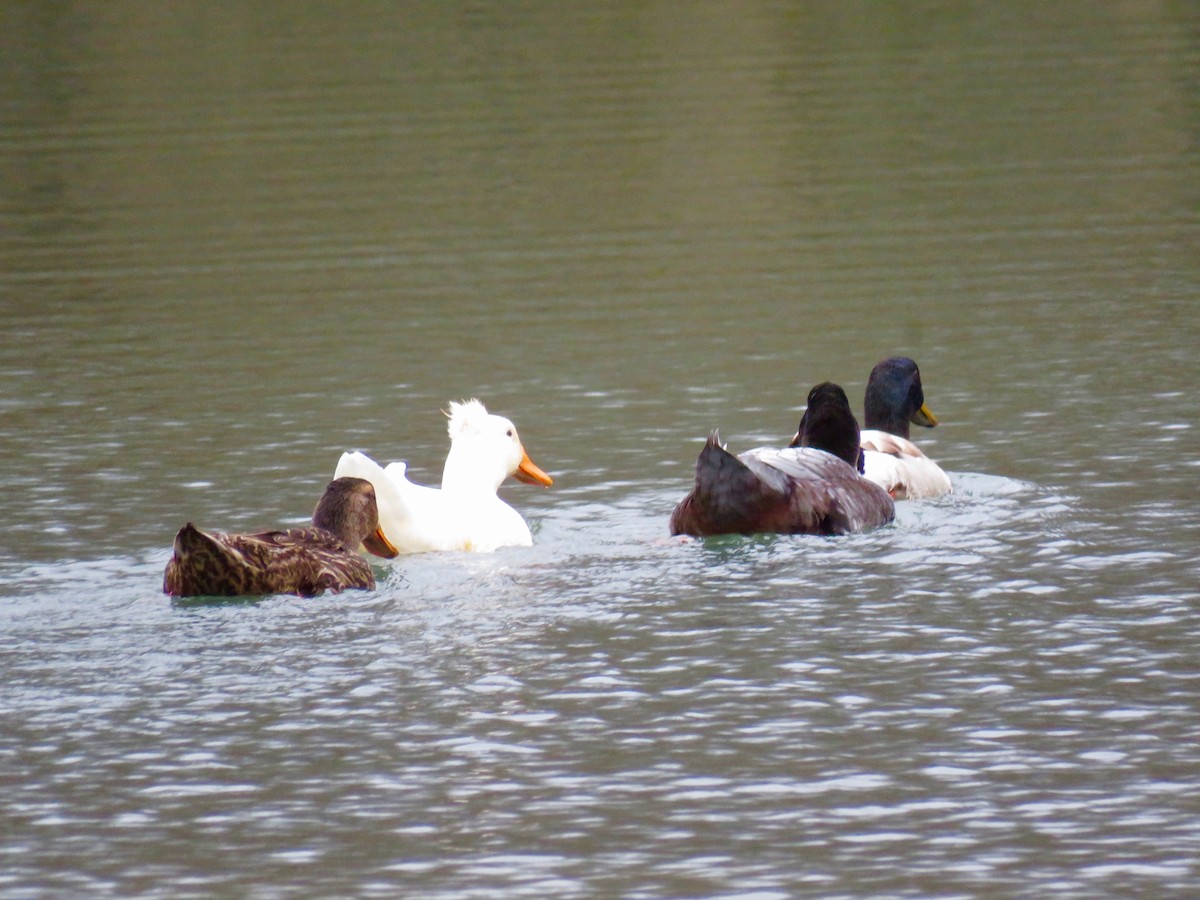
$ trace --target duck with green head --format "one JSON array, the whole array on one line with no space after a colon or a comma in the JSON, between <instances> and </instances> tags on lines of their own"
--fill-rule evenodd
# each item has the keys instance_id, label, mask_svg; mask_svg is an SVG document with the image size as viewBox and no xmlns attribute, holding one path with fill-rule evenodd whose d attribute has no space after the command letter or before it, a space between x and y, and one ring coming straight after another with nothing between
<instances>
[{"instance_id":1,"label":"duck with green head","mask_svg":"<svg viewBox=\"0 0 1200 900\"><path fill-rule=\"evenodd\" d=\"M907 357L890 357L879 362L871 371L864 398L865 426L860 436L865 477L884 488L895 499L916 499L940 496L952 492L950 479L937 463L927 457L909 438L911 424L932 428L939 423L925 401L919 370L915 361Z\"/></svg>"}]
</instances>

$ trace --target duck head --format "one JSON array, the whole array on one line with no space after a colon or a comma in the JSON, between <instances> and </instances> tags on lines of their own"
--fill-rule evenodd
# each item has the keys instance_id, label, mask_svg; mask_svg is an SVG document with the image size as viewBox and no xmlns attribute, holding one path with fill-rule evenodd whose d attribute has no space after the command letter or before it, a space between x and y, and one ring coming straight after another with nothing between
<instances>
[{"instance_id":1,"label":"duck head","mask_svg":"<svg viewBox=\"0 0 1200 900\"><path fill-rule=\"evenodd\" d=\"M851 410L847 396L839 385L829 382L824 382L813 387L808 394L806 409L801 419L798 430L790 445L794 447L810 447L822 450L837 456L861 472L862 468L859 426Z\"/></svg>"},{"instance_id":2,"label":"duck head","mask_svg":"<svg viewBox=\"0 0 1200 900\"><path fill-rule=\"evenodd\" d=\"M385 536L379 523L377 502L373 485L364 479L349 477L342 477L330 482L315 509L312 518L313 525L330 532L341 540L345 547L355 551L361 545L374 555L386 558L392 558L398 555L398 551Z\"/></svg>"},{"instance_id":3,"label":"duck head","mask_svg":"<svg viewBox=\"0 0 1200 900\"><path fill-rule=\"evenodd\" d=\"M925 427L935 427L939 421L925 404L919 370L914 360L906 357L892 357L883 360L874 367L869 377L864 400L865 428L883 431L909 439L909 422Z\"/></svg>"},{"instance_id":4,"label":"duck head","mask_svg":"<svg viewBox=\"0 0 1200 900\"><path fill-rule=\"evenodd\" d=\"M554 480L530 460L511 421L503 417L490 414L479 400L474 399L464 402L450 402L447 414L449 421L448 430L451 441L451 448L446 460L442 480L442 490L474 489L495 492L503 481L510 475L527 484L552 485Z\"/></svg>"}]
</instances>

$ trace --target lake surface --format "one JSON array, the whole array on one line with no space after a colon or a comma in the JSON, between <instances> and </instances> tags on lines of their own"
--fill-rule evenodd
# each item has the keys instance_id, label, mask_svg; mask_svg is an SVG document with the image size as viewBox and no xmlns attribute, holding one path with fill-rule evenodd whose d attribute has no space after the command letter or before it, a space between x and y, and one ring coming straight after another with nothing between
<instances>
[{"instance_id":1,"label":"lake surface","mask_svg":"<svg viewBox=\"0 0 1200 900\"><path fill-rule=\"evenodd\" d=\"M21 5L0 10L0 622L0 896L158 896L1194 897L1200 888L1200 363L1200 9L1188 3L790 5L522 4L147 6L83 2ZM159 592L173 534L186 521L228 531L305 522L344 448L409 462L414 479L436 483L447 444L442 406L473 395L512 419L555 487L503 489L533 527L536 545L485 555L421 555L378 565L379 589L311 600L172 601ZM939 428L913 435L953 476L952 497L899 504L894 526L857 537L670 539L666 521L712 428L736 451L788 439L812 383L838 380L858 407L871 365L894 352L916 357Z\"/></svg>"}]
</instances>

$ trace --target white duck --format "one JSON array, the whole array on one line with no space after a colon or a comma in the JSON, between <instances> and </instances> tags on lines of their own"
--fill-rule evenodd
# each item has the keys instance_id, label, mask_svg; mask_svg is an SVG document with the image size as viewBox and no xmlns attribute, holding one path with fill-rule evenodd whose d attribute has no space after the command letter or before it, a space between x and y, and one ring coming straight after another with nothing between
<instances>
[{"instance_id":1,"label":"white duck","mask_svg":"<svg viewBox=\"0 0 1200 900\"><path fill-rule=\"evenodd\" d=\"M405 464L399 461L384 468L359 451L342 453L334 477L352 476L368 480L375 486L380 524L390 543L401 553L436 551L463 551L490 552L502 546L531 546L531 532L519 513L497 496L497 490L509 474L528 484L552 485L553 480L530 460L511 421L488 413L481 401L450 402L448 411L451 446L445 464L440 489L417 485L407 479Z\"/></svg>"},{"instance_id":2,"label":"white duck","mask_svg":"<svg viewBox=\"0 0 1200 900\"><path fill-rule=\"evenodd\" d=\"M939 423L926 405L917 364L908 357L892 357L879 362L871 371L864 399L864 427L860 436L864 476L885 489L895 499L918 499L943 495L953 491L950 479L937 463L926 456L909 438L909 422L931 428Z\"/></svg>"}]
</instances>

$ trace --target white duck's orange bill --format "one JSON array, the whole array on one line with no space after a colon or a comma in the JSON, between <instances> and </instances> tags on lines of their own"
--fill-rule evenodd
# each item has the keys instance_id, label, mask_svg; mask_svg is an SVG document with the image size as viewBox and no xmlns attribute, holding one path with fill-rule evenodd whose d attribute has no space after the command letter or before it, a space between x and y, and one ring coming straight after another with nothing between
<instances>
[{"instance_id":1,"label":"white duck's orange bill","mask_svg":"<svg viewBox=\"0 0 1200 900\"><path fill-rule=\"evenodd\" d=\"M544 486L549 486L553 484L553 479L536 465L529 457L527 453L525 453L517 469L513 474L516 479L527 484L540 484Z\"/></svg>"}]
</instances>

